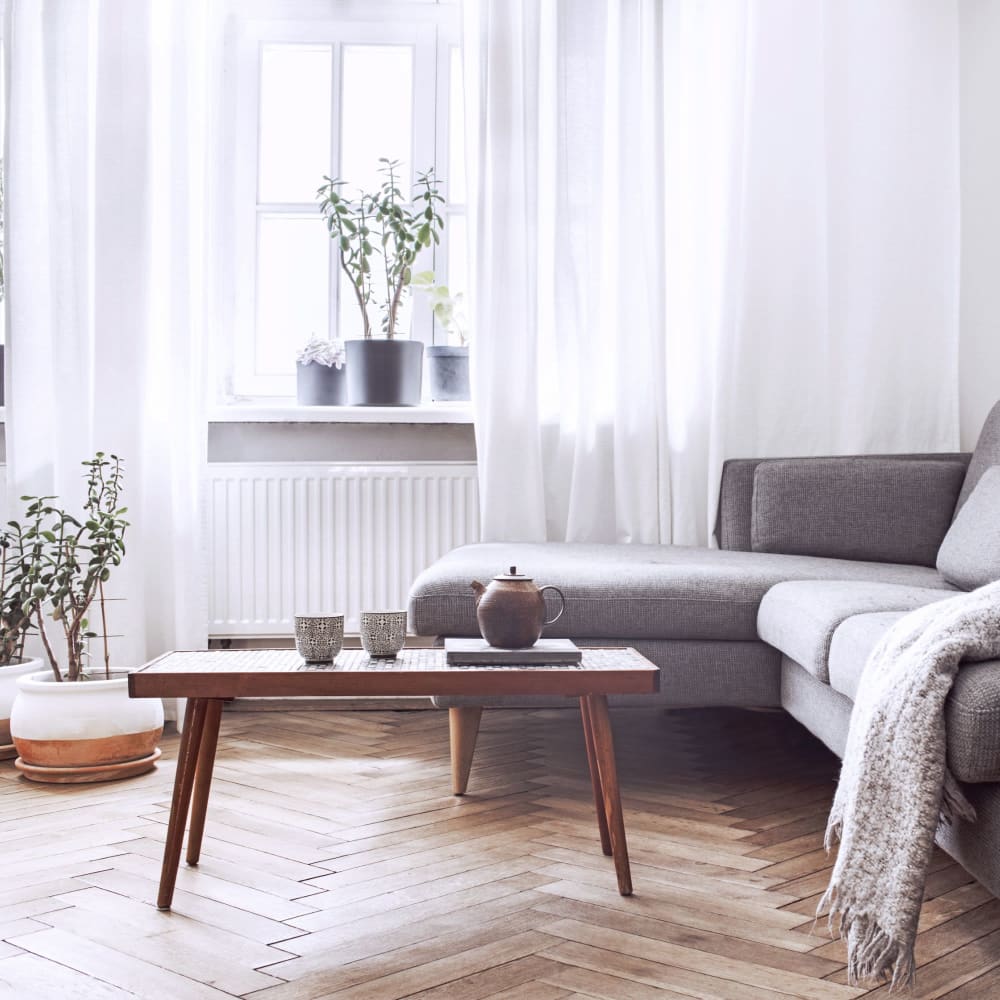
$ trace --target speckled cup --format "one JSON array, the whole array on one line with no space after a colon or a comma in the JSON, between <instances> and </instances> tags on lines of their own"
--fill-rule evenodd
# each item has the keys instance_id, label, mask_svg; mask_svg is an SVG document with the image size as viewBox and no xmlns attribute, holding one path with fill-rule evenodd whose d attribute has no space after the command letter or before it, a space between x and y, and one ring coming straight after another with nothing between
<instances>
[{"instance_id":1,"label":"speckled cup","mask_svg":"<svg viewBox=\"0 0 1000 1000\"><path fill-rule=\"evenodd\" d=\"M407 611L376 611L374 612L362 612L360 618L360 635L363 648L370 656L378 658L392 658L404 647L407 625Z\"/></svg>"},{"instance_id":2,"label":"speckled cup","mask_svg":"<svg viewBox=\"0 0 1000 1000\"><path fill-rule=\"evenodd\" d=\"M344 626L344 615L324 616L295 615L295 630L296 650L307 663L328 663L333 661L343 648Z\"/></svg>"}]
</instances>

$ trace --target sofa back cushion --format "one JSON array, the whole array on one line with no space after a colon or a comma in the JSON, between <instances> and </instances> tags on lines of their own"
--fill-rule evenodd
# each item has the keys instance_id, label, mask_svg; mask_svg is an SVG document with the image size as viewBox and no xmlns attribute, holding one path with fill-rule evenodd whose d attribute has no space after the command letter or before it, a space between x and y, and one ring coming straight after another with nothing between
<instances>
[{"instance_id":1,"label":"sofa back cushion","mask_svg":"<svg viewBox=\"0 0 1000 1000\"><path fill-rule=\"evenodd\" d=\"M942 544L937 557L937 569L947 581L966 590L974 589L1000 579L1000 465L995 465L985 471L957 515Z\"/></svg>"},{"instance_id":2,"label":"sofa back cushion","mask_svg":"<svg viewBox=\"0 0 1000 1000\"><path fill-rule=\"evenodd\" d=\"M977 484L987 469L1000 464L1000 401L992 409L987 418L982 429L958 498L958 509L962 508L971 495Z\"/></svg>"},{"instance_id":3,"label":"sofa back cushion","mask_svg":"<svg viewBox=\"0 0 1000 1000\"><path fill-rule=\"evenodd\" d=\"M929 566L934 566L938 550L949 527L965 469L963 462L859 458L828 458L764 461L756 467L752 506L752 547L754 551Z\"/></svg>"}]
</instances>

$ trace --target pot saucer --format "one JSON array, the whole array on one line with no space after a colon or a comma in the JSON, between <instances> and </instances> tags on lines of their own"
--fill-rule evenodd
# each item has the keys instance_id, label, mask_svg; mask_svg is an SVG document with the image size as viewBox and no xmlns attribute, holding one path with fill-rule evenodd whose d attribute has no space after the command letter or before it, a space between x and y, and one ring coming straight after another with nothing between
<instances>
[{"instance_id":1,"label":"pot saucer","mask_svg":"<svg viewBox=\"0 0 1000 1000\"><path fill-rule=\"evenodd\" d=\"M150 755L138 759L119 763L72 767L50 767L27 764L19 757L15 760L15 767L19 770L30 780L49 783L84 783L116 780L138 775L146 772L152 769L161 755L161 750L157 747Z\"/></svg>"},{"instance_id":2,"label":"pot saucer","mask_svg":"<svg viewBox=\"0 0 1000 1000\"><path fill-rule=\"evenodd\" d=\"M12 759L18 755L15 747L12 743L8 745L0 745L0 761Z\"/></svg>"}]
</instances>

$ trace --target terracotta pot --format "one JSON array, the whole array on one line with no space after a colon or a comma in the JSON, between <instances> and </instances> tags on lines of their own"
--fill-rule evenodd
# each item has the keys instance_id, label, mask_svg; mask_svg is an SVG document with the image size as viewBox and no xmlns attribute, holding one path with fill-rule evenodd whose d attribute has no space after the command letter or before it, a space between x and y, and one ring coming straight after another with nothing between
<instances>
[{"instance_id":1,"label":"terracotta pot","mask_svg":"<svg viewBox=\"0 0 1000 1000\"><path fill-rule=\"evenodd\" d=\"M42 661L37 658L26 658L16 663L0 667L0 750L11 744L10 723L11 710L18 691L17 681L21 676L39 672L43 667Z\"/></svg>"},{"instance_id":2,"label":"terracotta pot","mask_svg":"<svg viewBox=\"0 0 1000 1000\"><path fill-rule=\"evenodd\" d=\"M163 729L163 707L159 699L129 699L126 673L114 674L111 679L95 679L73 682L57 682L49 671L22 676L18 682L19 691L11 713L12 738L19 756L15 764L29 779L60 783L73 783L110 780L141 773L152 768L160 754L157 744Z\"/></svg>"}]
</instances>

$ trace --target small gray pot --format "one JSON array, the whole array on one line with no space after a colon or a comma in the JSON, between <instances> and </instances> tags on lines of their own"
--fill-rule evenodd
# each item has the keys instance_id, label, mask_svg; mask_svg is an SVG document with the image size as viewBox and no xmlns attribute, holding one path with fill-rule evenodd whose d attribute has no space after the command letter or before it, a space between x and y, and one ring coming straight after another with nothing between
<instances>
[{"instance_id":1,"label":"small gray pot","mask_svg":"<svg viewBox=\"0 0 1000 1000\"><path fill-rule=\"evenodd\" d=\"M316 362L303 363L297 363L297 402L301 405L347 405L347 378L346 367L327 366Z\"/></svg>"},{"instance_id":2,"label":"small gray pot","mask_svg":"<svg viewBox=\"0 0 1000 1000\"><path fill-rule=\"evenodd\" d=\"M437 401L470 401L469 351L468 347L444 346L432 346L427 348L429 389L431 399Z\"/></svg>"},{"instance_id":3,"label":"small gray pot","mask_svg":"<svg viewBox=\"0 0 1000 1000\"><path fill-rule=\"evenodd\" d=\"M420 341L405 339L361 339L347 341L345 345L347 360L346 367L348 378L348 399L351 405L374 406L417 406L421 400L423 345Z\"/></svg>"}]
</instances>

